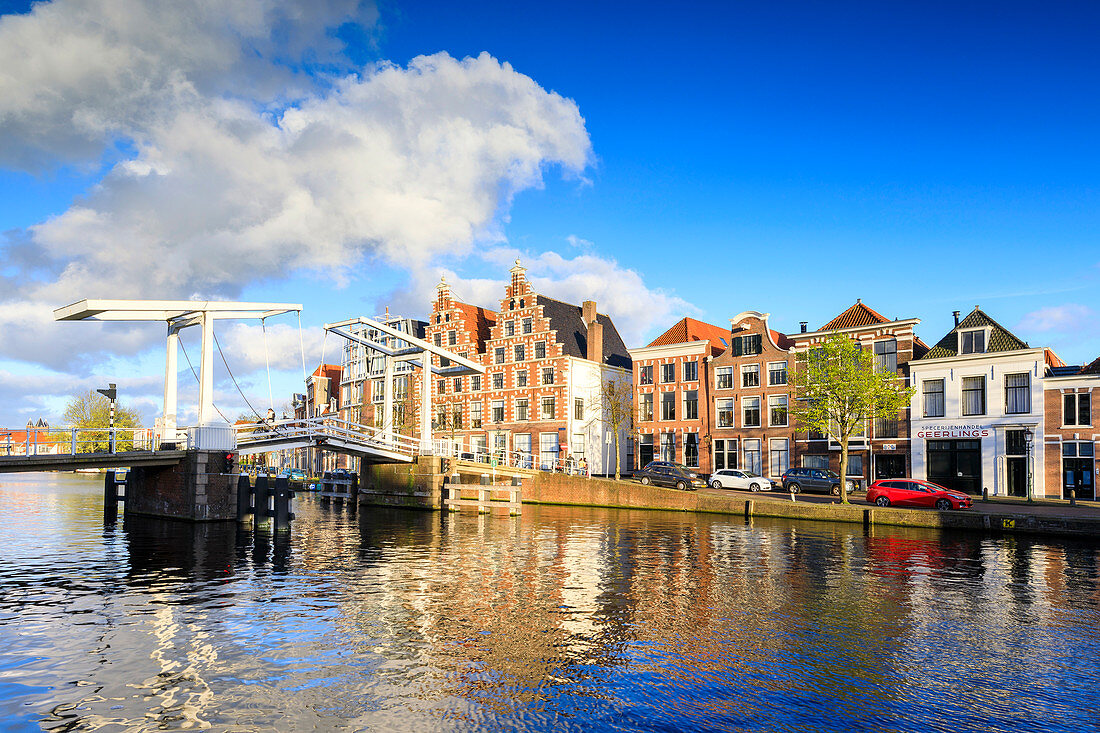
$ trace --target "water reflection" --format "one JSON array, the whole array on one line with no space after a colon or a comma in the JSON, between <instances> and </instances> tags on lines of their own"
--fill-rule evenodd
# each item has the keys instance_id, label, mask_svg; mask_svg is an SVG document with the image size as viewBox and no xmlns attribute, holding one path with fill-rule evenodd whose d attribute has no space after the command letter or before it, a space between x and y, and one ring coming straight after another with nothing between
<instances>
[{"instance_id":1,"label":"water reflection","mask_svg":"<svg viewBox=\"0 0 1100 733\"><path fill-rule=\"evenodd\" d=\"M130 519L105 531L94 495L47 483L35 488L0 484L0 716L26 728L73 730L210 727L217 729L455 729L990 730L1077 730L1093 726L1100 645L1096 549L1088 544L832 525L609 510L528 507L520 518L365 509L355 514L305 500L289 535L245 527Z\"/></svg>"}]
</instances>

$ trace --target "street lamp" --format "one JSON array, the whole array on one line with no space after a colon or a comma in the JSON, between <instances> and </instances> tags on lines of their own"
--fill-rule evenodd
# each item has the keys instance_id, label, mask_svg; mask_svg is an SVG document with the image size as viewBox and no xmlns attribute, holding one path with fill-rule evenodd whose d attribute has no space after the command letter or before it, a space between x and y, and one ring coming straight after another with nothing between
<instances>
[{"instance_id":1,"label":"street lamp","mask_svg":"<svg viewBox=\"0 0 1100 733\"><path fill-rule=\"evenodd\" d=\"M1034 434L1029 426L1024 432L1024 436L1026 448L1027 462L1027 500L1030 504L1033 500L1032 493L1032 447Z\"/></svg>"}]
</instances>

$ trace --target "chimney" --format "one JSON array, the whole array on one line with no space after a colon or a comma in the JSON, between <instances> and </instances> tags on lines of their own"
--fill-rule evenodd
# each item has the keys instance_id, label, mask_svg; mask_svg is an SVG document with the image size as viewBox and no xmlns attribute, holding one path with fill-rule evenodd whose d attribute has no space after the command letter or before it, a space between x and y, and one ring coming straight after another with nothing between
<instances>
[{"instance_id":1,"label":"chimney","mask_svg":"<svg viewBox=\"0 0 1100 733\"><path fill-rule=\"evenodd\" d=\"M586 327L586 328L595 320L597 315L596 310L596 302L592 300L587 300L582 303L582 319Z\"/></svg>"},{"instance_id":2,"label":"chimney","mask_svg":"<svg viewBox=\"0 0 1100 733\"><path fill-rule=\"evenodd\" d=\"M960 311L952 311L952 313L954 320L954 327L958 327L960 323Z\"/></svg>"},{"instance_id":3,"label":"chimney","mask_svg":"<svg viewBox=\"0 0 1100 733\"><path fill-rule=\"evenodd\" d=\"M807 330L808 322L802 321L804 322L800 322L800 333L807 333Z\"/></svg>"},{"instance_id":4,"label":"chimney","mask_svg":"<svg viewBox=\"0 0 1100 733\"><path fill-rule=\"evenodd\" d=\"M599 322L593 319L588 325L587 342L587 357L589 361L599 362L603 362L603 327ZM595 304L592 302L593 308Z\"/></svg>"}]
</instances>

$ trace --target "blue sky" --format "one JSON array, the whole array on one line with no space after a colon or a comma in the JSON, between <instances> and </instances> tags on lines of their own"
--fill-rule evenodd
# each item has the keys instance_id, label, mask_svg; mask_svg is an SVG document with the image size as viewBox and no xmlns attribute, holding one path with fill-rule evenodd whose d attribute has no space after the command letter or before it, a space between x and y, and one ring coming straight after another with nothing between
<instances>
[{"instance_id":1,"label":"blue sky","mask_svg":"<svg viewBox=\"0 0 1100 733\"><path fill-rule=\"evenodd\" d=\"M287 40L277 22L261 43L316 46L334 34L349 44L342 53L309 52L292 58L295 86L320 99L345 72L367 77L384 61L404 70L415 57L443 52L458 60L486 53L536 84L535 99L555 92L578 109L588 147L563 134L534 157L540 181L503 179L490 216L471 218L477 231L457 244L417 242L417 265L380 247L354 245L339 272L282 257L241 276L235 297L303 302L307 326L394 306L427 311L431 284L446 270L460 294L490 306L512 255L521 256L547 293L575 301L593 279L602 283L596 297L638 346L686 314L721 325L742 309L768 311L774 327L792 332L803 319L816 328L858 298L890 317L921 317L918 333L932 343L950 328L951 313L978 305L1033 345L1050 345L1070 363L1100 357L1100 140L1096 133L1100 109L1100 7L1093 3L1025 4L1003 3L727 3L691 8L651 4L624 5L479 3L475 10L452 3L382 3L377 7L337 8L328 27ZM39 236L33 227L92 197L95 210L110 211L122 189L97 198L95 186L120 164L142 157L140 125L125 123L87 150L51 149L28 165L12 153L0 163L0 248L25 240L56 242L87 232L70 227ZM114 360L91 347L70 362L3 354L0 374L23 377L48 367L53 375L92 378L123 370L156 377L162 357L154 339ZM9 424L58 407L61 388L50 400L13 403L0 416ZM232 65L208 95L222 100L242 96ZM297 96L252 100L270 111L304 105ZM0 262L9 277L47 277L10 258ZM283 392L294 390L295 369L281 369L275 378ZM26 12L26 4L0 4L0 12ZM266 393L266 378L253 373L255 393ZM132 268L114 286L128 295ZM250 76L273 84L277 74L252 71ZM10 15L0 18L0 32L14 33ZM12 119L0 105L0 134ZM150 420L155 411L151 391L144 406ZM73 99L74 110L96 101ZM151 135L153 148L170 138Z\"/></svg>"}]
</instances>

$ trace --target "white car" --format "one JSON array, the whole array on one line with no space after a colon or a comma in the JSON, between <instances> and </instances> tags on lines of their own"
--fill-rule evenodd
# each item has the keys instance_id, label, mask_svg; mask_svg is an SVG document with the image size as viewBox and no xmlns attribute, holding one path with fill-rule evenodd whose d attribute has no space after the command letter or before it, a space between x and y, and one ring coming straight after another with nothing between
<instances>
[{"instance_id":1,"label":"white car","mask_svg":"<svg viewBox=\"0 0 1100 733\"><path fill-rule=\"evenodd\" d=\"M762 490L769 491L773 489L773 482L769 479L748 471L736 469L722 469L711 474L709 479L710 487L717 489L747 489L755 492Z\"/></svg>"}]
</instances>

